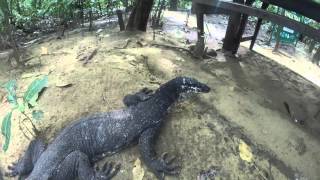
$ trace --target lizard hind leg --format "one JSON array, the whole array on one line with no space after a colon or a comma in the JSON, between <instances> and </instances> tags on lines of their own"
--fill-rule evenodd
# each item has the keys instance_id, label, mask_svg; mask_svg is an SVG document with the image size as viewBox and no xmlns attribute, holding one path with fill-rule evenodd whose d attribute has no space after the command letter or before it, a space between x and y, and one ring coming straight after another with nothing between
<instances>
[{"instance_id":1,"label":"lizard hind leg","mask_svg":"<svg viewBox=\"0 0 320 180\"><path fill-rule=\"evenodd\" d=\"M113 166L113 164L109 163L105 164L102 169L94 169L92 165L89 160L88 156L86 154L79 151L73 151L62 161L57 170L54 174L52 180L66 180L79 178L77 179L82 180L109 180L114 176L117 174L120 169L120 165Z\"/></svg>"},{"instance_id":2,"label":"lizard hind leg","mask_svg":"<svg viewBox=\"0 0 320 180\"><path fill-rule=\"evenodd\" d=\"M4 175L11 177L17 176L18 175L22 176L30 174L33 169L33 168L41 154L45 151L46 147L45 143L40 139L36 139L32 141L31 141L24 155L19 159L17 163L14 163L10 166L8 166L9 172L8 172Z\"/></svg>"}]
</instances>

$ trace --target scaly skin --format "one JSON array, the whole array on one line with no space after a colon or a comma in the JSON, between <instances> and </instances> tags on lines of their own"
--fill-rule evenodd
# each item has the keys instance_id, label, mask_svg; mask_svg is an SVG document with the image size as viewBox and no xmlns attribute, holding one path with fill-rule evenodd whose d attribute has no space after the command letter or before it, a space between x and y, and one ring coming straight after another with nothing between
<instances>
[{"instance_id":1,"label":"scaly skin","mask_svg":"<svg viewBox=\"0 0 320 180\"><path fill-rule=\"evenodd\" d=\"M142 158L145 163L154 173L159 179L163 179L165 174L178 174L177 166L172 163L173 159L168 158L167 153L158 159L153 147L154 139L167 113L168 108L176 101L181 93L198 92L209 92L210 88L194 79L186 77L178 77L164 84L153 94L148 90L144 89L134 95L127 95L123 102L129 107L124 109L110 112L97 114L80 120L73 123L64 129L48 147L45 151L44 146L42 142L38 140L32 142L26 152L26 156L19 160L18 164L9 168L12 171L6 175L10 176L30 174L26 180L39 180L56 179L63 180L79 178L81 180L95 179L100 180L111 179L119 169L119 165L114 168L110 164L106 164L102 170L93 170L91 163L107 155L115 153L134 143L138 140L138 143Z\"/></svg>"}]
</instances>

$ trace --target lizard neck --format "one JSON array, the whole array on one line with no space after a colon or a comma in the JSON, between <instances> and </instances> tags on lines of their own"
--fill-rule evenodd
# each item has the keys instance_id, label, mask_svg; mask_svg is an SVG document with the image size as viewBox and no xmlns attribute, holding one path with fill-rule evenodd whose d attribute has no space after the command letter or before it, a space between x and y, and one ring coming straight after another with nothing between
<instances>
[{"instance_id":1,"label":"lizard neck","mask_svg":"<svg viewBox=\"0 0 320 180\"><path fill-rule=\"evenodd\" d=\"M162 86L155 92L154 97L157 102L161 107L161 109L166 110L178 99L179 95L179 94L177 91L176 85L173 83L167 83Z\"/></svg>"}]
</instances>

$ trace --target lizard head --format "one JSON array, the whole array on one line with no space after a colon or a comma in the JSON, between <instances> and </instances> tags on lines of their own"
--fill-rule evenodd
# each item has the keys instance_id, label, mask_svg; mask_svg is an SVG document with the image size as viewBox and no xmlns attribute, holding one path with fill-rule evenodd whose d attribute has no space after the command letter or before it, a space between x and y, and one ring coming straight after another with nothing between
<instances>
[{"instance_id":1,"label":"lizard head","mask_svg":"<svg viewBox=\"0 0 320 180\"><path fill-rule=\"evenodd\" d=\"M207 93L210 91L210 87L209 87L205 84L200 82L197 80L193 78L187 77L178 77L174 79L176 86L177 89L179 94L184 93Z\"/></svg>"}]
</instances>

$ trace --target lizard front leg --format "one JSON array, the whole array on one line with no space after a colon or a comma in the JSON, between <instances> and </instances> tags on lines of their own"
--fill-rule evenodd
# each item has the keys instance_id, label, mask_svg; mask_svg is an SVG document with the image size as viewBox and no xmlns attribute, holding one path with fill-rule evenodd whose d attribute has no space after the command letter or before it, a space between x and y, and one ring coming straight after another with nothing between
<instances>
[{"instance_id":1,"label":"lizard front leg","mask_svg":"<svg viewBox=\"0 0 320 180\"><path fill-rule=\"evenodd\" d=\"M114 168L112 163L106 163L100 171L100 169L94 170L94 169L91 164L87 155L79 151L73 151L63 160L55 172L52 178L52 180L63 180L76 179L76 178L80 180L109 180L114 176L116 175L120 168L120 165L116 165Z\"/></svg>"},{"instance_id":2,"label":"lizard front leg","mask_svg":"<svg viewBox=\"0 0 320 180\"><path fill-rule=\"evenodd\" d=\"M144 88L142 89L138 92L134 94L129 94L124 97L123 102L127 107L136 105L141 102L145 101L152 97L152 95L153 91L147 88Z\"/></svg>"},{"instance_id":3,"label":"lizard front leg","mask_svg":"<svg viewBox=\"0 0 320 180\"><path fill-rule=\"evenodd\" d=\"M164 153L159 160L156 156L156 153L154 149L154 143L153 145L158 129L159 131L159 127L158 126L154 128L150 128L144 131L141 135L139 139L139 149L143 160L146 165L151 169L158 179L164 179L164 174L175 175L179 173L178 169L180 168L177 165L173 164L175 157L171 158L169 158L167 153Z\"/></svg>"},{"instance_id":4,"label":"lizard front leg","mask_svg":"<svg viewBox=\"0 0 320 180\"><path fill-rule=\"evenodd\" d=\"M45 151L46 146L44 142L40 139L36 139L32 141L31 141L24 155L19 159L17 163L14 163L10 166L8 168L10 171L4 175L12 177L19 175L21 176L28 175L33 169L33 168L41 154Z\"/></svg>"}]
</instances>

